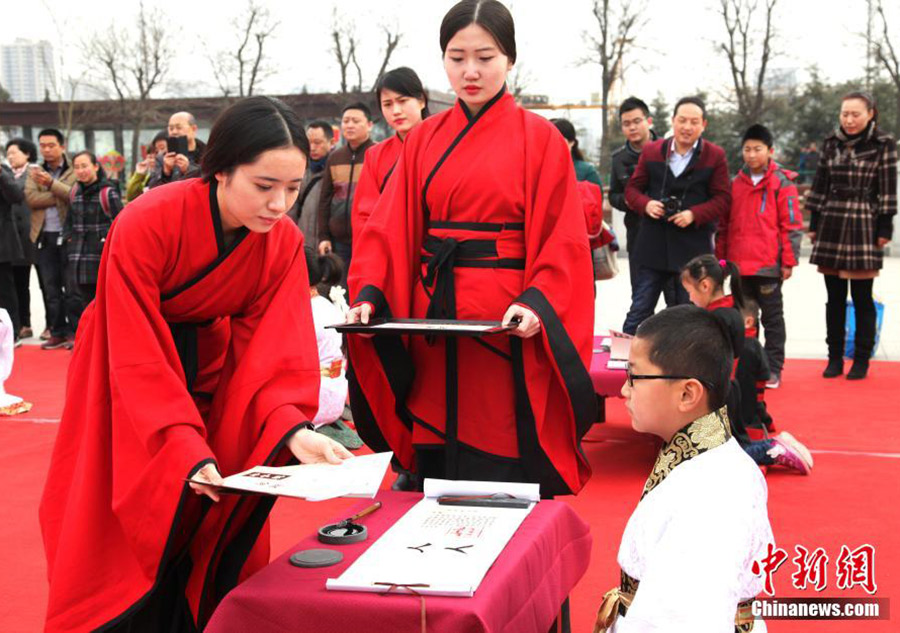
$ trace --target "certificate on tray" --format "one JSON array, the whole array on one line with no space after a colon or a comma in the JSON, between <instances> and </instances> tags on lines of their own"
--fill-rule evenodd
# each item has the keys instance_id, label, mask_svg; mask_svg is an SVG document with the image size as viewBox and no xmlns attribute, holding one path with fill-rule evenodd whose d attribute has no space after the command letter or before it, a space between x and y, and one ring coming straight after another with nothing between
<instances>
[{"instance_id":1,"label":"certificate on tray","mask_svg":"<svg viewBox=\"0 0 900 633\"><path fill-rule=\"evenodd\" d=\"M257 494L300 498L310 501L320 501L340 497L356 497L371 498L375 496L387 470L393 453L386 452L348 458L339 464L320 463L278 467L259 466L224 478L223 486L211 486L218 491L228 494Z\"/></svg>"},{"instance_id":2,"label":"certificate on tray","mask_svg":"<svg viewBox=\"0 0 900 633\"><path fill-rule=\"evenodd\" d=\"M374 592L395 592L456 597L472 597L488 571L539 499L539 486L534 484L452 481L425 479L425 497L402 517L337 578L329 578L326 583L327 590ZM522 503L512 506L511 499ZM492 499L497 499L499 503L488 503Z\"/></svg>"},{"instance_id":3,"label":"certificate on tray","mask_svg":"<svg viewBox=\"0 0 900 633\"><path fill-rule=\"evenodd\" d=\"M333 328L342 333L352 333L410 335L465 336L481 336L509 331L517 327L519 323L511 323L504 327L501 321L449 320L398 318L394 319L374 318L367 324L342 324L327 326Z\"/></svg>"}]
</instances>

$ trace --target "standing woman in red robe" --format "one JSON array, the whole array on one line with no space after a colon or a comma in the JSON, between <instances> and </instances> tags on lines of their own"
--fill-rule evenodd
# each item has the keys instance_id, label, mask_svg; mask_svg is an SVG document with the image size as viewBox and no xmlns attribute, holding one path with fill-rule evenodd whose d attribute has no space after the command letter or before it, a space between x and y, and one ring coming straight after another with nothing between
<instances>
[{"instance_id":1,"label":"standing woman in red robe","mask_svg":"<svg viewBox=\"0 0 900 633\"><path fill-rule=\"evenodd\" d=\"M415 71L407 67L400 67L387 72L379 78L374 89L384 119L396 133L372 147L366 152L366 158L354 198L351 224L355 238L359 236L388 182L398 162L406 135L428 116L428 98L421 81Z\"/></svg>"},{"instance_id":2,"label":"standing woman in red robe","mask_svg":"<svg viewBox=\"0 0 900 633\"><path fill-rule=\"evenodd\" d=\"M367 323L370 317L519 321L512 334L484 338L352 337L351 359L360 385L350 393L354 417L361 435L372 448L393 450L404 468L413 468L420 477L539 482L543 496L577 493L590 477L590 467L580 448L580 439L595 419L595 398L586 367L591 353L593 322L592 265L569 147L551 123L518 107L504 86L516 57L514 23L507 9L497 0L463 0L450 10L441 24L440 41L447 76L459 99L452 109L429 118L406 138L401 158L360 237L349 278L354 304L347 321Z\"/></svg>"},{"instance_id":3,"label":"standing woman in red robe","mask_svg":"<svg viewBox=\"0 0 900 633\"><path fill-rule=\"evenodd\" d=\"M111 226L101 260L96 298L83 313L67 383L67 397L40 509L50 584L46 631L182 632L202 630L219 600L242 579L268 563L267 515L274 500L249 496L220 498L211 488L186 481L221 483L221 477L259 464L284 465L294 460L338 462L350 453L309 428L318 406L319 368L301 233L291 221L280 221L295 200L308 157L308 142L301 122L289 108L275 99L255 97L231 105L214 123L202 165L203 176L154 189L127 206Z\"/></svg>"}]
</instances>

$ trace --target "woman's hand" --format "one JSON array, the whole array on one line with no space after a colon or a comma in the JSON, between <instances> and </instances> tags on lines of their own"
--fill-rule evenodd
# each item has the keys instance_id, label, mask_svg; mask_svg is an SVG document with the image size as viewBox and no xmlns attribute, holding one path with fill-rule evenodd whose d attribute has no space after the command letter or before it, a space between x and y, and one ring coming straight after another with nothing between
<instances>
[{"instance_id":1,"label":"woman's hand","mask_svg":"<svg viewBox=\"0 0 900 633\"><path fill-rule=\"evenodd\" d=\"M332 252L332 244L330 240L324 240L319 243L318 248L318 254L322 256Z\"/></svg>"},{"instance_id":2,"label":"woman's hand","mask_svg":"<svg viewBox=\"0 0 900 633\"><path fill-rule=\"evenodd\" d=\"M369 303L361 303L361 304L350 309L346 316L346 324L353 324L360 323L364 325L368 324L371 317L372 309L372 305Z\"/></svg>"},{"instance_id":3,"label":"woman's hand","mask_svg":"<svg viewBox=\"0 0 900 633\"><path fill-rule=\"evenodd\" d=\"M349 310L346 315L346 324L354 324L359 323L366 325L369 323L373 309L371 304L367 303L363 303ZM359 332L354 335L365 338L372 338L375 334Z\"/></svg>"},{"instance_id":4,"label":"woman's hand","mask_svg":"<svg viewBox=\"0 0 900 633\"><path fill-rule=\"evenodd\" d=\"M812 243L815 243L816 239L816 232L808 232L807 235L809 239Z\"/></svg>"},{"instance_id":5,"label":"woman's hand","mask_svg":"<svg viewBox=\"0 0 900 633\"><path fill-rule=\"evenodd\" d=\"M888 238L883 237L879 237L877 240L877 246L880 250L884 248L889 244L891 240Z\"/></svg>"},{"instance_id":6,"label":"woman's hand","mask_svg":"<svg viewBox=\"0 0 900 633\"><path fill-rule=\"evenodd\" d=\"M295 457L302 463L321 463L340 464L343 460L354 457L344 446L324 435L318 434L311 430L305 428L296 432L289 441L288 446Z\"/></svg>"},{"instance_id":7,"label":"woman's hand","mask_svg":"<svg viewBox=\"0 0 900 633\"><path fill-rule=\"evenodd\" d=\"M224 483L223 479L217 469L215 464L210 463L202 467L192 478L192 480L209 484L216 486L222 486ZM221 499L215 489L207 485L203 485L190 483L190 487L199 495L206 495L216 503Z\"/></svg>"},{"instance_id":8,"label":"woman's hand","mask_svg":"<svg viewBox=\"0 0 900 633\"><path fill-rule=\"evenodd\" d=\"M523 338L530 338L537 334L541 328L540 319L529 309L517 304L513 304L507 310L503 317L502 322L504 327L508 326L514 319L519 321L518 326L514 329L509 331L509 333Z\"/></svg>"}]
</instances>

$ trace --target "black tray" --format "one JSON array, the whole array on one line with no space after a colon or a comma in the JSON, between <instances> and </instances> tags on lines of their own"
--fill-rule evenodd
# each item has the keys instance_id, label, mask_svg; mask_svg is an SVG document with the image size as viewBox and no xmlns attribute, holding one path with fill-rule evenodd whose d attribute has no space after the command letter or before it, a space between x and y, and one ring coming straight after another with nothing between
<instances>
[{"instance_id":1,"label":"black tray","mask_svg":"<svg viewBox=\"0 0 900 633\"><path fill-rule=\"evenodd\" d=\"M500 321L447 320L429 319L412 319L406 318L396 319L372 318L367 325L359 324L342 324L327 326L343 333L353 333L405 335L464 336L471 336L476 337L509 331L517 327L519 323L512 323L504 327Z\"/></svg>"}]
</instances>

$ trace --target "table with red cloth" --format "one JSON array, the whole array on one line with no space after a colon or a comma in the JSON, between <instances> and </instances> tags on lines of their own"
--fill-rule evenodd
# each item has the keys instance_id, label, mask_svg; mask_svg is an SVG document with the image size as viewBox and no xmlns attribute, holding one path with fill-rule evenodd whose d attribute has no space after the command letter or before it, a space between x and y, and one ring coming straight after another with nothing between
<instances>
[{"instance_id":1,"label":"table with red cloth","mask_svg":"<svg viewBox=\"0 0 900 633\"><path fill-rule=\"evenodd\" d=\"M408 594L384 594L325 590L326 579L337 577L423 496L419 493L381 491L376 498L384 507L361 521L368 527L369 538L365 542L343 546L322 545L315 536L308 537L231 591L219 605L206 629L206 633L281 633L286 632L345 633L353 631L402 632L418 633L421 629L421 597ZM542 500L537 504L490 569L472 598L425 596L427 630L432 632L501 633L547 633L558 615L562 604L588 568L592 539L589 526L566 503ZM289 558L295 551L316 548L337 549L345 555L342 563L326 568L299 568L290 564ZM339 520L371 505L371 499L352 507Z\"/></svg>"},{"instance_id":2,"label":"table with red cloth","mask_svg":"<svg viewBox=\"0 0 900 633\"><path fill-rule=\"evenodd\" d=\"M594 338L590 370L590 374L596 394L602 397L621 397L621 389L626 379L626 373L624 369L609 369L607 365L610 355L609 351L601 351L602 340L608 337L596 336Z\"/></svg>"}]
</instances>

